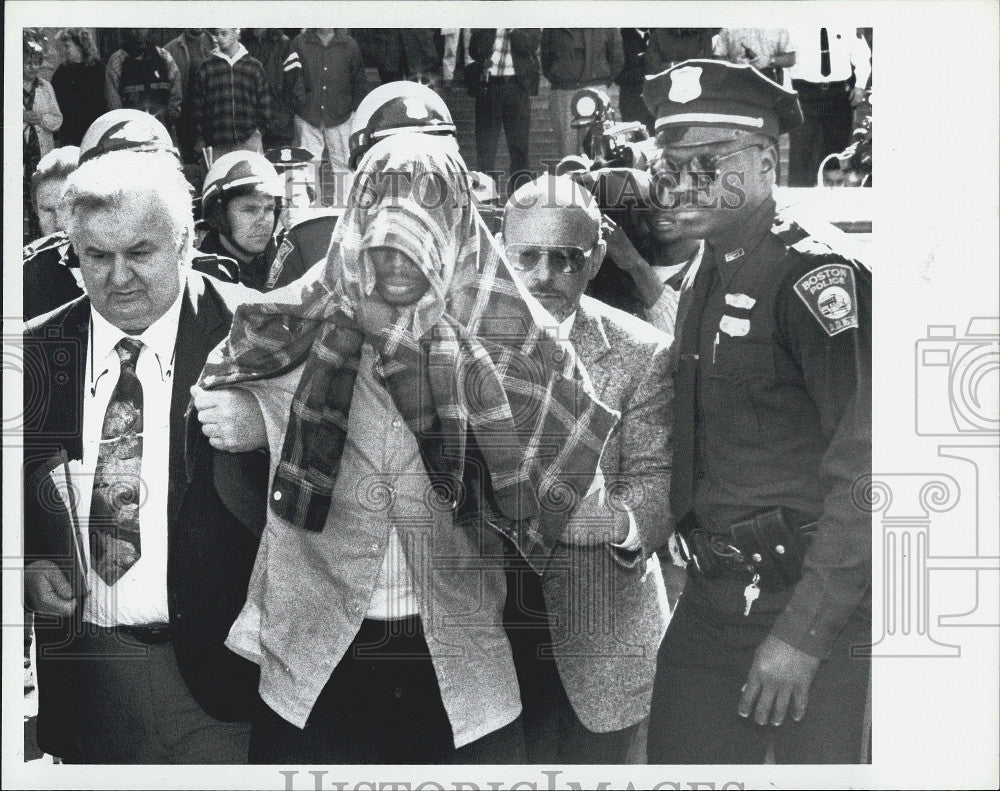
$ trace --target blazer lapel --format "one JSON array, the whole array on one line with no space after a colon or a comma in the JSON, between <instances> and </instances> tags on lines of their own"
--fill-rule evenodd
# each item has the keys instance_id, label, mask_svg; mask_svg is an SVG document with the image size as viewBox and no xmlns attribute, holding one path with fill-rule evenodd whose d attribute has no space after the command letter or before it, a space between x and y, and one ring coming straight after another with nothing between
<instances>
[{"instance_id":1,"label":"blazer lapel","mask_svg":"<svg viewBox=\"0 0 1000 791\"><path fill-rule=\"evenodd\" d=\"M589 309L583 298L580 303L574 323L569 335L569 339L588 372L598 396L602 396L611 374L611 370L602 364L602 360L611 350L610 343L606 335L601 317Z\"/></svg>"},{"instance_id":2,"label":"blazer lapel","mask_svg":"<svg viewBox=\"0 0 1000 791\"><path fill-rule=\"evenodd\" d=\"M173 523L187 486L185 463L186 415L191 400L190 389L197 381L209 353L227 334L229 327L228 316L220 307L220 300L212 291L204 278L196 273L188 273L178 326L170 411L170 428L168 520Z\"/></svg>"}]
</instances>

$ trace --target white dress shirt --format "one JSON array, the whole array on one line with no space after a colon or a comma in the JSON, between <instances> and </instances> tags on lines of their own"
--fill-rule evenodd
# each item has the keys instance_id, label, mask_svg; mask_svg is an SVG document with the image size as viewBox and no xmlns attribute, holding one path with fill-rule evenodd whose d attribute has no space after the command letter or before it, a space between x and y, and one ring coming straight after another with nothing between
<instances>
[{"instance_id":1,"label":"white dress shirt","mask_svg":"<svg viewBox=\"0 0 1000 791\"><path fill-rule=\"evenodd\" d=\"M847 81L854 72L856 76L856 87L865 88L871 72L871 52L865 39L857 35L857 27L826 26L828 35L831 73L825 76L821 74L821 27L790 28L789 51L795 51L797 63L789 69L791 78L816 83Z\"/></svg>"},{"instance_id":2,"label":"white dress shirt","mask_svg":"<svg viewBox=\"0 0 1000 791\"><path fill-rule=\"evenodd\" d=\"M79 497L79 517L88 572L87 589L84 604L84 620L104 627L169 622L167 591L167 505L171 394L173 382L173 358L184 288L163 316L138 336L130 336L110 323L95 310L91 308L92 328L88 344L83 417L83 461L70 465ZM143 389L143 443L139 513L141 558L113 585L109 587L90 565L88 540L90 507L104 419L108 404L119 379L121 365L114 347L123 337L135 337L144 344L136 364L136 372Z\"/></svg>"}]
</instances>

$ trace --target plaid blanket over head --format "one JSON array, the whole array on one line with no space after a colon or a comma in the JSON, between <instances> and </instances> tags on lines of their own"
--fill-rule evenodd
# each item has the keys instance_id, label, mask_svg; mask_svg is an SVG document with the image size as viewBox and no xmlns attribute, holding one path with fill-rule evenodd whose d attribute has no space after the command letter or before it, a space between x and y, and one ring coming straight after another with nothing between
<instances>
[{"instance_id":1,"label":"plaid blanket over head","mask_svg":"<svg viewBox=\"0 0 1000 791\"><path fill-rule=\"evenodd\" d=\"M378 352L377 372L417 440L435 501L456 511L457 519L480 518L511 538L527 558L551 546L561 535L573 506L590 488L605 443L619 416L598 401L571 348L542 327L546 315L511 275L498 247L473 206L462 158L423 135L409 142L397 136L374 147L362 161L345 213L337 224L327 259L295 282L237 310L228 339L210 355L199 384L208 390L276 376L302 364L303 374L290 411L281 457L271 489L270 507L279 518L307 530L323 530L342 453L361 345L366 339ZM397 310L393 324L365 338L355 317L358 305L374 291L374 269L363 251L377 246L398 249L419 265L431 286L415 305Z\"/></svg>"}]
</instances>

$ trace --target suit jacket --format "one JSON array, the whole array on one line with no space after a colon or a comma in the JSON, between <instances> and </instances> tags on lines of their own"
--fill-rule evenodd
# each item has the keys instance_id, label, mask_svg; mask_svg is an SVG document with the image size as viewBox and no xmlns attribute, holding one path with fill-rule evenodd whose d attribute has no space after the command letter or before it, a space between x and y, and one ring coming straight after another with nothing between
<instances>
[{"instance_id":1,"label":"suit jacket","mask_svg":"<svg viewBox=\"0 0 1000 791\"><path fill-rule=\"evenodd\" d=\"M540 75L539 54L540 33L538 29L516 28L510 31L508 36L516 80L526 92L533 96L538 93ZM464 76L468 93L474 96L480 83L480 77L484 69L488 68L493 51L496 34L496 29L473 29L469 43L469 56L475 61L464 66Z\"/></svg>"},{"instance_id":2,"label":"suit jacket","mask_svg":"<svg viewBox=\"0 0 1000 791\"><path fill-rule=\"evenodd\" d=\"M658 647L666 628L669 615L660 564L653 552L666 543L673 525L668 512L671 462L670 442L672 388L667 362L668 337L645 322L584 295L569 338L592 378L595 391L604 404L621 412L621 421L607 442L601 461L608 493L626 499L634 513L642 549L629 553L607 545L595 548L559 545L541 579L556 663L568 697L582 723L594 732L616 731L638 722L649 713ZM580 507L572 519L607 519Z\"/></svg>"},{"instance_id":3,"label":"suit jacket","mask_svg":"<svg viewBox=\"0 0 1000 791\"><path fill-rule=\"evenodd\" d=\"M256 705L257 667L233 654L222 645L229 628L243 604L258 537L230 512L216 490L224 490L229 502L248 503L266 498L267 455L214 453L204 436L190 452L195 462L190 471L185 463L185 414L190 401L189 389L196 381L209 352L227 335L234 309L250 291L191 271L187 275L177 334L170 414L167 581L172 641L181 674L194 697L206 712L221 720L247 719ZM89 381L86 363L91 305L85 295L27 324L24 334L25 380L24 456L24 515L25 563L44 558L59 565L77 584L70 515L48 472L62 460L82 459L83 396ZM79 610L71 619L36 615L39 699L38 744L43 751L71 759L77 753L72 728L80 681L76 664L71 659L82 615ZM255 471L256 480L248 480L246 471ZM226 488L215 483L224 474Z\"/></svg>"}]
</instances>

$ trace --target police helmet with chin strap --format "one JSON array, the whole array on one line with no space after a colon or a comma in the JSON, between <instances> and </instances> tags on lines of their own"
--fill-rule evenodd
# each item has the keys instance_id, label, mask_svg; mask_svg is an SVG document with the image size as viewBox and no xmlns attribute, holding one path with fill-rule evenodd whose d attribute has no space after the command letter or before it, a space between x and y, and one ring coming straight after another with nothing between
<instances>
[{"instance_id":1,"label":"police helmet with chin strap","mask_svg":"<svg viewBox=\"0 0 1000 791\"><path fill-rule=\"evenodd\" d=\"M206 226L224 235L233 243L226 210L229 203L233 198L258 192L273 197L275 202L274 217L277 222L281 206L281 199L284 193L284 183L274 166L262 155L255 152L240 150L223 155L214 162L207 174L201 196L202 216Z\"/></svg>"}]
</instances>

